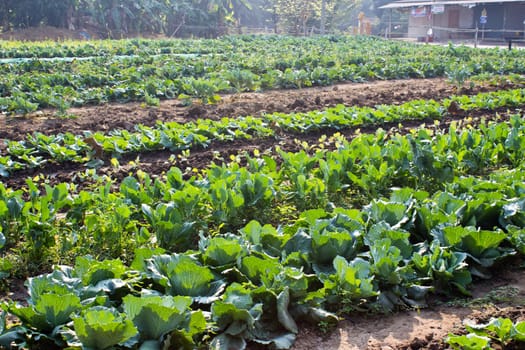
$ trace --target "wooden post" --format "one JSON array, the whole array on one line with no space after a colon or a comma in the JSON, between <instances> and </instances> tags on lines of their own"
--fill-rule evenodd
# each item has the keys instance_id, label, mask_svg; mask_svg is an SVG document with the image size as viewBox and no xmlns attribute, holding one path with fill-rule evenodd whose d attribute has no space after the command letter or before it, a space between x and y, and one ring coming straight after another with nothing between
<instances>
[{"instance_id":1,"label":"wooden post","mask_svg":"<svg viewBox=\"0 0 525 350\"><path fill-rule=\"evenodd\" d=\"M481 16L485 18L485 20L482 24L482 41L484 41L485 37L485 24L487 16L487 12L485 8L484 7L481 13Z\"/></svg>"},{"instance_id":2,"label":"wooden post","mask_svg":"<svg viewBox=\"0 0 525 350\"><path fill-rule=\"evenodd\" d=\"M475 37L474 46L474 48L477 48L478 42L478 23L476 19Z\"/></svg>"},{"instance_id":3,"label":"wooden post","mask_svg":"<svg viewBox=\"0 0 525 350\"><path fill-rule=\"evenodd\" d=\"M503 8L503 32L505 37L507 35L506 32L507 13L507 8L505 5Z\"/></svg>"},{"instance_id":4,"label":"wooden post","mask_svg":"<svg viewBox=\"0 0 525 350\"><path fill-rule=\"evenodd\" d=\"M388 37L386 38L390 38L391 37L392 27L392 11L394 10L390 9L389 12L389 16L388 33Z\"/></svg>"},{"instance_id":5,"label":"wooden post","mask_svg":"<svg viewBox=\"0 0 525 350\"><path fill-rule=\"evenodd\" d=\"M358 34L361 35L364 33L364 25L363 21L365 17L365 16L364 12L360 12L358 15Z\"/></svg>"}]
</instances>

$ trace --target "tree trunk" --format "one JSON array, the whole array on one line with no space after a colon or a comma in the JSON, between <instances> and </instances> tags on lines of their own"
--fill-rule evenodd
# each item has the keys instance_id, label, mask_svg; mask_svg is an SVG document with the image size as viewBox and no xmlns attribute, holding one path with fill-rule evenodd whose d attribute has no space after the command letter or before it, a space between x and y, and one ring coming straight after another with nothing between
<instances>
[{"instance_id":1,"label":"tree trunk","mask_svg":"<svg viewBox=\"0 0 525 350\"><path fill-rule=\"evenodd\" d=\"M0 32L7 31L9 28L9 15L8 4L4 4L6 3L0 5L0 12L2 15L0 19L0 24L1 28Z\"/></svg>"},{"instance_id":2,"label":"tree trunk","mask_svg":"<svg viewBox=\"0 0 525 350\"><path fill-rule=\"evenodd\" d=\"M225 34L226 33L225 26L225 15L223 10L219 5L219 8L217 14L217 36L221 36Z\"/></svg>"},{"instance_id":3,"label":"tree trunk","mask_svg":"<svg viewBox=\"0 0 525 350\"><path fill-rule=\"evenodd\" d=\"M74 7L71 5L70 5L67 10L66 17L66 25L67 29L71 30L75 30L76 29L73 22L74 11Z\"/></svg>"},{"instance_id":4,"label":"tree trunk","mask_svg":"<svg viewBox=\"0 0 525 350\"><path fill-rule=\"evenodd\" d=\"M326 0L322 0L321 14L320 33L322 35L326 34L325 33L326 17Z\"/></svg>"}]
</instances>

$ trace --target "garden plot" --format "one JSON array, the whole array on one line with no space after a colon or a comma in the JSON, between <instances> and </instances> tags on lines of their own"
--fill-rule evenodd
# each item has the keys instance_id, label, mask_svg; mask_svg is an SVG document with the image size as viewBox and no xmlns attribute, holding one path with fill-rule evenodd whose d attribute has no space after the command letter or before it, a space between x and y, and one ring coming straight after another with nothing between
<instances>
[{"instance_id":1,"label":"garden plot","mask_svg":"<svg viewBox=\"0 0 525 350\"><path fill-rule=\"evenodd\" d=\"M525 125L521 113L525 98L521 76L488 74L500 62L505 62L506 73L514 73L507 53L494 50L489 54L502 59L450 73L448 78L398 80L334 85L327 80L318 88L227 94L211 100L196 96L176 100L158 101L158 107L147 103L104 104L69 109L70 119L45 108L25 115L4 115L0 200L0 222L3 250L1 269L7 291L29 276L25 298L19 292L3 305L9 325L0 336L0 345L16 343L23 347L159 348L175 343L190 348L322 348L327 344L334 348L446 348L446 335L465 332L460 323L467 317L486 324L491 316L509 317L513 331L506 335L501 331L489 341L513 344L520 341L519 307L523 304L520 267L525 247L523 163L525 148ZM475 52L451 47L435 54L453 57L461 65ZM411 50L410 45L387 46L392 54ZM439 76L438 62L426 71ZM477 305L510 308L497 312ZM475 341L488 341L486 328ZM378 323L386 322L383 331L374 330ZM345 38L332 40L349 46Z\"/></svg>"}]
</instances>

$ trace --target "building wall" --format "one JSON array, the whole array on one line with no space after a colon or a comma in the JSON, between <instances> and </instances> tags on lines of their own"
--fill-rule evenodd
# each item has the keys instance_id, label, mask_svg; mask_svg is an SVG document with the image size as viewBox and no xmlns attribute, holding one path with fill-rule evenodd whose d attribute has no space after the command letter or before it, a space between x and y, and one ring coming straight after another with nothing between
<instances>
[{"instance_id":1,"label":"building wall","mask_svg":"<svg viewBox=\"0 0 525 350\"><path fill-rule=\"evenodd\" d=\"M460 18L459 28L464 29L470 29L474 28L474 13L473 8L469 8L464 6L459 6Z\"/></svg>"},{"instance_id":2,"label":"building wall","mask_svg":"<svg viewBox=\"0 0 525 350\"><path fill-rule=\"evenodd\" d=\"M427 16L423 17L414 17L411 15L409 15L408 33L408 37L410 38L414 38L425 37L428 29L431 24Z\"/></svg>"},{"instance_id":3,"label":"building wall","mask_svg":"<svg viewBox=\"0 0 525 350\"><path fill-rule=\"evenodd\" d=\"M525 2L519 3L490 4L479 5L474 8L474 17L477 22L482 10L485 9L487 13L487 22L483 29L490 30L485 33L485 38L494 39L501 39L510 36L523 36L522 32L524 29L523 21L525 20ZM480 29L483 28L480 24ZM506 29L506 32L501 31Z\"/></svg>"},{"instance_id":4,"label":"building wall","mask_svg":"<svg viewBox=\"0 0 525 350\"><path fill-rule=\"evenodd\" d=\"M482 34L485 39L502 39L508 36L520 36L525 37L523 33L525 30L525 1L513 3L502 3L480 4L470 8L465 6L457 5L445 5L445 12L441 14L434 14L431 16L415 17L409 14L408 29L408 38L426 39L428 28L432 27L435 40L445 41L449 39L471 39L475 36L473 32L466 32L462 33L452 29L475 29L477 25L481 33L483 29L487 30ZM479 23L480 15L484 8L487 13L487 22L484 26ZM427 15L430 10L427 6Z\"/></svg>"},{"instance_id":5,"label":"building wall","mask_svg":"<svg viewBox=\"0 0 525 350\"><path fill-rule=\"evenodd\" d=\"M518 4L509 4L506 6L507 12L506 16L507 16L506 20L507 28L512 29L518 29L523 30L524 23L525 19L525 3Z\"/></svg>"},{"instance_id":6,"label":"building wall","mask_svg":"<svg viewBox=\"0 0 525 350\"><path fill-rule=\"evenodd\" d=\"M428 28L432 27L433 29L434 38L438 40L443 40L468 37L466 34L453 31L434 29L436 27L459 29L472 29L474 26L474 12L472 8L455 5L445 5L445 12L438 14L432 14L431 16L417 17L409 16L409 21L408 38L415 38L426 37ZM429 7L426 12L430 11Z\"/></svg>"},{"instance_id":7,"label":"building wall","mask_svg":"<svg viewBox=\"0 0 525 350\"><path fill-rule=\"evenodd\" d=\"M438 40L459 39L472 37L472 34L458 32L453 29L472 29L475 27L474 22L474 12L473 8L455 5L445 6L445 12L441 14L437 14L433 15L433 27L438 27L434 30L435 38ZM439 27L444 28L451 28L451 30L440 30Z\"/></svg>"},{"instance_id":8,"label":"building wall","mask_svg":"<svg viewBox=\"0 0 525 350\"><path fill-rule=\"evenodd\" d=\"M505 8L505 29L513 31L517 31L519 33L513 33L523 36L522 32L524 31L525 27L524 20L525 22L525 2L520 4L508 4Z\"/></svg>"}]
</instances>

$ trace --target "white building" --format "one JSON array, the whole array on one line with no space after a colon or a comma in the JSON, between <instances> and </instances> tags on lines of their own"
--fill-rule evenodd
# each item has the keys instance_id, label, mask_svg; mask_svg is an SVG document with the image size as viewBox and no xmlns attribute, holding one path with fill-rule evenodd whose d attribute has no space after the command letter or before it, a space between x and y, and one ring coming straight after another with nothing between
<instances>
[{"instance_id":1,"label":"white building","mask_svg":"<svg viewBox=\"0 0 525 350\"><path fill-rule=\"evenodd\" d=\"M380 8L408 12L409 19L407 37L426 40L431 27L432 39L444 41L451 39L471 39L475 37L477 28L478 39L493 40L504 40L508 38L524 38L525 18L525 1L507 0L439 0L434 1L410 0L400 0L385 5Z\"/></svg>"}]
</instances>

